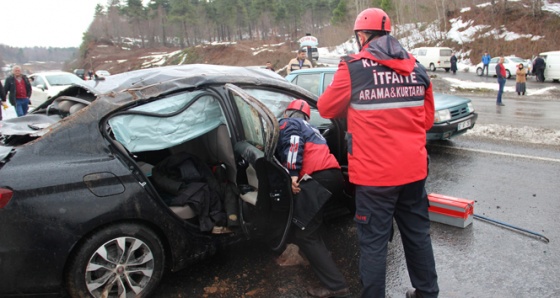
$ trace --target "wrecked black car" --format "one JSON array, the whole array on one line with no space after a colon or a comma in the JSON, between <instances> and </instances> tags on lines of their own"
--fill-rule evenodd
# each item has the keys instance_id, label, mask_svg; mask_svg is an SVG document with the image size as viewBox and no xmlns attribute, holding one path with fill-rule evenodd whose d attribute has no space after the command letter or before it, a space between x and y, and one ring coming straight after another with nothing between
<instances>
[{"instance_id":1,"label":"wrecked black car","mask_svg":"<svg viewBox=\"0 0 560 298\"><path fill-rule=\"evenodd\" d=\"M341 165L346 178L345 124L336 120L321 119L316 109L316 96L269 71L239 67L205 65L168 66L113 75L105 80L88 82L89 86L72 86L25 116L0 122L0 296L67 292L72 297L146 297L156 288L165 270L176 271L236 241L251 239L266 241L273 250L281 252L284 247L292 218L292 197L289 174L274 157L278 131L278 118L293 99L302 98L313 107L311 122L320 129ZM352 208L352 196L349 191L343 198L334 198L333 203Z\"/></svg>"}]
</instances>

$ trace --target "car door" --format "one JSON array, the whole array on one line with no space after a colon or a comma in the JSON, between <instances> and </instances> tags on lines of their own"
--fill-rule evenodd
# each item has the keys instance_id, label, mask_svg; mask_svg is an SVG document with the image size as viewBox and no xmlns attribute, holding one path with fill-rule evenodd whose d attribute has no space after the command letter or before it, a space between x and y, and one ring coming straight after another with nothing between
<instances>
[{"instance_id":1,"label":"car door","mask_svg":"<svg viewBox=\"0 0 560 298\"><path fill-rule=\"evenodd\" d=\"M498 63L499 59L499 57L494 57L496 58L492 58L489 64L489 72L488 70L489 75L496 76L497 76L496 71L496 67Z\"/></svg>"},{"instance_id":2,"label":"car door","mask_svg":"<svg viewBox=\"0 0 560 298\"><path fill-rule=\"evenodd\" d=\"M267 242L273 250L279 251L283 249L290 229L292 218L293 200L290 185L290 178L288 173L280 164L274 155L279 133L278 121L273 113L261 102L237 86L227 83L225 87L237 110L239 117L238 122L241 126L238 139L234 147L238 162L243 167L239 171L238 177L247 176L238 180L245 180L247 184L246 191L241 185L241 206L240 210L241 222L246 233L251 237L257 237Z\"/></svg>"}]
</instances>

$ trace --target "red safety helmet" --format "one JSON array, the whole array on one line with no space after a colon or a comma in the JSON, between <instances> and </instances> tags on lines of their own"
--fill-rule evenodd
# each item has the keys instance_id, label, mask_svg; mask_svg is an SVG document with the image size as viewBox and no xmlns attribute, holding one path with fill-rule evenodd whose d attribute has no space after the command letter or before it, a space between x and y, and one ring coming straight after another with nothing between
<instances>
[{"instance_id":1,"label":"red safety helmet","mask_svg":"<svg viewBox=\"0 0 560 298\"><path fill-rule=\"evenodd\" d=\"M286 109L287 110L297 110L303 112L309 119L310 117L310 108L309 104L305 101L301 99L296 99L291 102Z\"/></svg>"},{"instance_id":2,"label":"red safety helmet","mask_svg":"<svg viewBox=\"0 0 560 298\"><path fill-rule=\"evenodd\" d=\"M364 10L357 16L354 27L354 31L382 31L391 32L391 22L389 17L386 12L381 9L377 8L369 8Z\"/></svg>"}]
</instances>

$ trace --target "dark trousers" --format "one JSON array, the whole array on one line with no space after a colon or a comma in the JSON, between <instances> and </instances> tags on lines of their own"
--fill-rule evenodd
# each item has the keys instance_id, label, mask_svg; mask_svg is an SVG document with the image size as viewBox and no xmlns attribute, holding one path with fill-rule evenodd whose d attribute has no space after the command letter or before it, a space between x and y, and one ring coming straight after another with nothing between
<instances>
[{"instance_id":1,"label":"dark trousers","mask_svg":"<svg viewBox=\"0 0 560 298\"><path fill-rule=\"evenodd\" d=\"M487 76L488 76L489 72L489 66L488 64L484 64L483 67L482 71L482 75L484 75L485 71Z\"/></svg>"},{"instance_id":2,"label":"dark trousers","mask_svg":"<svg viewBox=\"0 0 560 298\"><path fill-rule=\"evenodd\" d=\"M348 287L347 282L333 260L320 234L320 229L323 219L323 210L320 210L303 231L295 225L293 227L293 241L301 250L308 260L317 277L325 287L331 290L340 290ZM341 193L343 185L343 178L340 169L331 169L314 173L310 176L330 191L334 195Z\"/></svg>"},{"instance_id":3,"label":"dark trousers","mask_svg":"<svg viewBox=\"0 0 560 298\"><path fill-rule=\"evenodd\" d=\"M502 78L498 77L498 81L499 87L497 97L497 104L501 104L502 102L502 98L504 87L506 82L506 78Z\"/></svg>"},{"instance_id":4,"label":"dark trousers","mask_svg":"<svg viewBox=\"0 0 560 298\"><path fill-rule=\"evenodd\" d=\"M544 73L544 69L537 69L536 72L537 81L542 82L546 81L545 80Z\"/></svg>"},{"instance_id":5,"label":"dark trousers","mask_svg":"<svg viewBox=\"0 0 560 298\"><path fill-rule=\"evenodd\" d=\"M361 253L359 267L363 288L361 297L365 298L380 297L385 297L386 262L388 241L391 235L391 229L394 217L400 231L406 259L407 267L412 285L423 297L437 297L439 292L435 263L429 231L430 225L428 210L429 203L424 187L425 179L400 186L383 187L363 186L356 186L356 220Z\"/></svg>"}]
</instances>

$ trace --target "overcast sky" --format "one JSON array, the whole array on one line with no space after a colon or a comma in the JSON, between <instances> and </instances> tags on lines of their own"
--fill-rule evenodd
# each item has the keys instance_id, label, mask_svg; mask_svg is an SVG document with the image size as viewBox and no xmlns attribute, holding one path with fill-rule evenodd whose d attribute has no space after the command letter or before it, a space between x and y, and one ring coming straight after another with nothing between
<instances>
[{"instance_id":1,"label":"overcast sky","mask_svg":"<svg viewBox=\"0 0 560 298\"><path fill-rule=\"evenodd\" d=\"M105 6L108 0L0 0L0 5L2 28L0 35L0 44L16 47L31 47L35 46L50 47L79 47L82 41L83 33L87 30L93 19L95 7L98 3Z\"/></svg>"}]
</instances>

